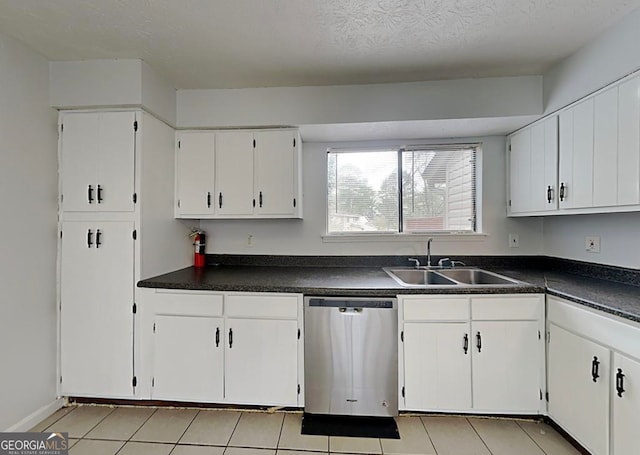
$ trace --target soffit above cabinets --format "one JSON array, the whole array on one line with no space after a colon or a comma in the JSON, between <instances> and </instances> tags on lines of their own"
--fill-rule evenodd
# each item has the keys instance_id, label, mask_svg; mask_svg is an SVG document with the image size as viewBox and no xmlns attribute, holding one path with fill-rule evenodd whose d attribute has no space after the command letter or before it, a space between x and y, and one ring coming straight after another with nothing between
<instances>
[{"instance_id":1,"label":"soffit above cabinets","mask_svg":"<svg viewBox=\"0 0 640 455\"><path fill-rule=\"evenodd\" d=\"M148 2L88 0L59 0L52 2L37 0L0 2L0 29L36 50L50 60L141 58L179 89L193 89L378 83L539 74L594 39L609 26L640 5L640 0L585 1L581 0L454 0L424 1L384 0L310 0L160 1Z\"/></svg>"}]
</instances>

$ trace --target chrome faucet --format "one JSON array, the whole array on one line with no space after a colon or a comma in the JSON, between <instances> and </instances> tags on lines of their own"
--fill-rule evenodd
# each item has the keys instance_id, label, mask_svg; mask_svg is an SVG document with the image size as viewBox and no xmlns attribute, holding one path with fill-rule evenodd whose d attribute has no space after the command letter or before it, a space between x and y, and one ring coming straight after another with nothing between
<instances>
[{"instance_id":1,"label":"chrome faucet","mask_svg":"<svg viewBox=\"0 0 640 455\"><path fill-rule=\"evenodd\" d=\"M420 265L420 263L418 259L414 258L408 258L408 261L413 261L416 269L419 269Z\"/></svg>"},{"instance_id":2,"label":"chrome faucet","mask_svg":"<svg viewBox=\"0 0 640 455\"><path fill-rule=\"evenodd\" d=\"M431 267L431 244L433 240L433 238L429 238L427 241L426 251L427 255L427 267Z\"/></svg>"}]
</instances>

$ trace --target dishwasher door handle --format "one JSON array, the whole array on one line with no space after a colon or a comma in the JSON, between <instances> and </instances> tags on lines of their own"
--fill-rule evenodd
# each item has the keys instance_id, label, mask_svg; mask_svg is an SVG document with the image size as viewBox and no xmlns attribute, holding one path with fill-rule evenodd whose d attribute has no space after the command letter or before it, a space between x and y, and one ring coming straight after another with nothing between
<instances>
[{"instance_id":1,"label":"dishwasher door handle","mask_svg":"<svg viewBox=\"0 0 640 455\"><path fill-rule=\"evenodd\" d=\"M352 307L348 307L350 308L344 307L339 307L339 312L342 313L362 313L363 309L364 308Z\"/></svg>"}]
</instances>

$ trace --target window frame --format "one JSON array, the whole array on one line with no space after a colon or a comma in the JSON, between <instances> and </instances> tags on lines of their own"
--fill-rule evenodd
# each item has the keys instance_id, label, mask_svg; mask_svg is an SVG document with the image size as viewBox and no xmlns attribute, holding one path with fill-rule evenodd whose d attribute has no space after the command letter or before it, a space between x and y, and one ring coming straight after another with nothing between
<instances>
[{"instance_id":1,"label":"window frame","mask_svg":"<svg viewBox=\"0 0 640 455\"><path fill-rule=\"evenodd\" d=\"M467 143L452 142L450 143L416 144L397 146L355 147L328 147L325 156L325 179L324 183L325 203L324 211L325 223L325 232L322 237L324 242L365 241L414 241L422 238L437 237L453 238L465 240L479 240L487 236L482 230L482 142ZM475 217L472 230L404 231L403 226L403 216L402 203L403 199L402 184L402 172L398 172L398 208L399 214L398 219L399 225L397 231L329 231L329 192L328 157L331 152L348 153L353 153L383 151L395 151L398 155L398 171L402 170L402 158L404 152L417 151L426 151L467 150L473 148L475 157L475 180L473 202L475 206Z\"/></svg>"}]
</instances>

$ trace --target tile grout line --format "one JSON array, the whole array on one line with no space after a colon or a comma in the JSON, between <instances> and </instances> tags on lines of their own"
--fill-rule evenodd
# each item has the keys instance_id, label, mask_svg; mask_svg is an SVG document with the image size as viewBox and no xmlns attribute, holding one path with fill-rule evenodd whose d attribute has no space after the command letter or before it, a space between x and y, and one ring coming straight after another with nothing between
<instances>
[{"instance_id":1,"label":"tile grout line","mask_svg":"<svg viewBox=\"0 0 640 455\"><path fill-rule=\"evenodd\" d=\"M489 453L489 454L493 455L493 451L490 448L487 443L482 437L478 431L475 427L471 422L468 417L465 417L465 419L482 442L483 444L487 449Z\"/></svg>"},{"instance_id":2,"label":"tile grout line","mask_svg":"<svg viewBox=\"0 0 640 455\"><path fill-rule=\"evenodd\" d=\"M145 425L158 410L158 408L155 408L155 409L144 422L140 425L136 431L134 431L124 443L120 449L113 455L118 455L127 444L132 441L133 436Z\"/></svg>"},{"instance_id":3,"label":"tile grout line","mask_svg":"<svg viewBox=\"0 0 640 455\"><path fill-rule=\"evenodd\" d=\"M520 422L516 421L517 426L523 431L528 438L532 440L532 441L541 451L544 455L548 455L547 453L537 442L520 424Z\"/></svg>"},{"instance_id":4,"label":"tile grout line","mask_svg":"<svg viewBox=\"0 0 640 455\"><path fill-rule=\"evenodd\" d=\"M86 435L92 431L94 429L103 421L117 409L118 408L112 408L110 412L108 413L101 419L92 427L79 438L80 440L84 439Z\"/></svg>"},{"instance_id":5,"label":"tile grout line","mask_svg":"<svg viewBox=\"0 0 640 455\"><path fill-rule=\"evenodd\" d=\"M428 429L427 426L424 421L423 416L418 416L418 418L420 421L423 427L424 428L428 439L434 449L434 453L437 455L438 455L438 451L431 437Z\"/></svg>"},{"instance_id":6,"label":"tile grout line","mask_svg":"<svg viewBox=\"0 0 640 455\"><path fill-rule=\"evenodd\" d=\"M45 431L56 423L63 418L69 415L73 412L78 409L77 405L71 405L73 406L68 406L75 408L64 414L58 418L49 425L42 430L43 433ZM59 409L64 409L64 406L61 408Z\"/></svg>"},{"instance_id":7,"label":"tile grout line","mask_svg":"<svg viewBox=\"0 0 640 455\"><path fill-rule=\"evenodd\" d=\"M225 453L227 448L228 448L234 433L236 431L240 421L245 414L245 412L241 411L239 416L233 429L225 445Z\"/></svg>"},{"instance_id":8,"label":"tile grout line","mask_svg":"<svg viewBox=\"0 0 640 455\"><path fill-rule=\"evenodd\" d=\"M198 409L185 429L182 433L178 438L174 444L174 446L171 451L169 455L174 451L179 442L184 436L199 414L200 414L201 410Z\"/></svg>"},{"instance_id":9,"label":"tile grout line","mask_svg":"<svg viewBox=\"0 0 640 455\"><path fill-rule=\"evenodd\" d=\"M280 430L276 444L275 450L277 454L277 452L279 448L280 440L282 435L283 427L284 429L284 424L286 417L286 413L282 413L283 415Z\"/></svg>"}]
</instances>

